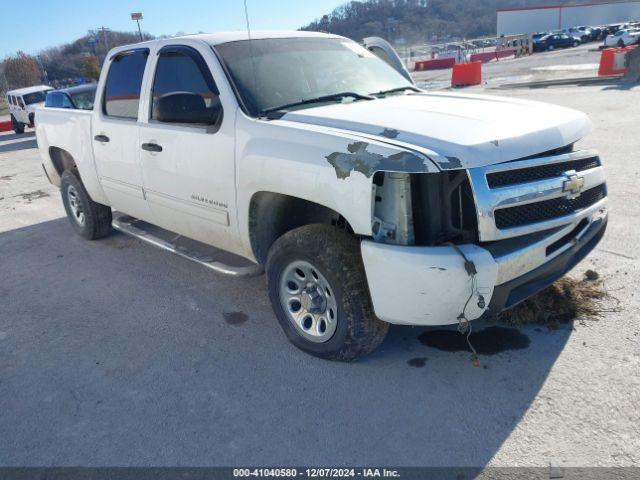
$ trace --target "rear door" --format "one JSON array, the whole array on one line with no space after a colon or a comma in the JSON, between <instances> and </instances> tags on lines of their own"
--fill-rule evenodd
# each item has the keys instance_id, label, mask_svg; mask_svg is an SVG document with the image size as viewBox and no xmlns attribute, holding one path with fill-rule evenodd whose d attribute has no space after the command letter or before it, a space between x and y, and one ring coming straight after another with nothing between
<instances>
[{"instance_id":1,"label":"rear door","mask_svg":"<svg viewBox=\"0 0 640 480\"><path fill-rule=\"evenodd\" d=\"M150 220L151 216L144 195L142 183L142 174L140 166L139 117L141 93L145 69L149 56L149 49L134 49L117 53L112 57L108 67L107 77L98 96L92 125L93 149L100 181L112 207L140 219Z\"/></svg>"},{"instance_id":2,"label":"rear door","mask_svg":"<svg viewBox=\"0 0 640 480\"><path fill-rule=\"evenodd\" d=\"M229 95L221 96L217 87L224 81L224 74L210 49L195 42L190 45L168 45L159 50L150 68L153 72L149 85L151 96L141 128L140 140L141 162L146 196L156 224L193 239L231 251L238 248L236 220L234 143L235 139L235 107ZM194 115L196 111L204 115L201 119Z\"/></svg>"},{"instance_id":3,"label":"rear door","mask_svg":"<svg viewBox=\"0 0 640 480\"><path fill-rule=\"evenodd\" d=\"M14 113L14 116L18 122L26 124L30 123L29 122L28 116L25 104L23 100L22 96L19 95L15 97L16 99L17 107Z\"/></svg>"}]
</instances>

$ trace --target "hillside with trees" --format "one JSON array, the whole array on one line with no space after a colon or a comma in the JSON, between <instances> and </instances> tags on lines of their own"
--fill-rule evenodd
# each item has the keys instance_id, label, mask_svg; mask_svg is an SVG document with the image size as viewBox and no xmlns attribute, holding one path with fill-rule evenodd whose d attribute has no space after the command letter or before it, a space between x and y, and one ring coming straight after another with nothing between
<instances>
[{"instance_id":1,"label":"hillside with trees","mask_svg":"<svg viewBox=\"0 0 640 480\"><path fill-rule=\"evenodd\" d=\"M0 64L0 92L7 90L44 83L59 87L66 86L86 81L94 81L98 79L103 61L108 51L114 47L139 41L139 33L111 31L106 30L91 31L86 35L72 42L44 50L36 55L29 55L23 52L19 52L15 55L5 58ZM145 39L154 38L148 34L143 34Z\"/></svg>"},{"instance_id":2,"label":"hillside with trees","mask_svg":"<svg viewBox=\"0 0 640 480\"><path fill-rule=\"evenodd\" d=\"M345 36L358 41L368 36L381 36L397 44L417 44L447 41L453 39L468 39L494 35L496 31L496 10L500 8L519 7L535 5L552 5L586 3L593 3L594 0L369 0L367 1L352 1L337 8L332 12L319 18L302 28L302 30L324 31Z\"/></svg>"}]
</instances>

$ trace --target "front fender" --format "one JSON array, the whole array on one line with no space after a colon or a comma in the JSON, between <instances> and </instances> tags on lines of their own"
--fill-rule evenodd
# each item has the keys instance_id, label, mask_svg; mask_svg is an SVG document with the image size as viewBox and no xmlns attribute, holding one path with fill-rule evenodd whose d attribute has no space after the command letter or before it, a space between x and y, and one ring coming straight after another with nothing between
<instances>
[{"instance_id":1,"label":"front fender","mask_svg":"<svg viewBox=\"0 0 640 480\"><path fill-rule=\"evenodd\" d=\"M428 158L418 153L376 140L325 127L304 125L293 122L252 119L239 112L237 122L236 167L237 173L239 226L243 239L248 239L248 217L251 198L257 192L265 191L287 195L317 203L335 211L347 220L356 234L370 236L372 215L372 178L375 171L422 172L434 171L434 167Z\"/></svg>"}]
</instances>

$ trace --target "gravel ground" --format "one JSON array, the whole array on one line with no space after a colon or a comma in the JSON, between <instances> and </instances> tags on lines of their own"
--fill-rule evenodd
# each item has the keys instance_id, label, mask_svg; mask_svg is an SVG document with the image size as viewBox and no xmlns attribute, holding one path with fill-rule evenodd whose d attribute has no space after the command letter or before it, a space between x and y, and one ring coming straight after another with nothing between
<instances>
[{"instance_id":1,"label":"gravel ground","mask_svg":"<svg viewBox=\"0 0 640 480\"><path fill-rule=\"evenodd\" d=\"M119 234L97 242L87 242L74 235L63 214L58 192L44 179L32 136L21 139L10 134L0 135L0 439L0 465L23 466L242 465L539 466L628 466L640 464L640 353L637 323L640 304L635 288L640 282L638 255L640 174L638 122L632 122L640 99L640 88L626 90L614 87L567 87L490 92L580 108L590 114L596 129L579 147L598 147L606 164L611 198L611 222L605 239L575 273L592 268L605 279L606 288L620 300L621 311L595 321L580 319L553 332L536 326L494 331L498 354L481 357L481 367L473 367L469 353L425 346L419 338L449 337L438 328L392 327L388 339L376 353L356 364L327 363L299 352L284 337L269 306L263 278L240 280L220 277L192 263ZM495 326L480 321L473 326L477 332ZM501 62L501 76L511 76L507 62Z\"/></svg>"}]
</instances>

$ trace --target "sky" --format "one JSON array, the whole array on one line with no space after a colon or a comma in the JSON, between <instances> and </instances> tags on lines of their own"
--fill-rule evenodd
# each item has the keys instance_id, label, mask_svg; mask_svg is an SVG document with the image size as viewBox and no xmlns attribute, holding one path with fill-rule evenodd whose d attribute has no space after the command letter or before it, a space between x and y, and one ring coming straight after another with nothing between
<instances>
[{"instance_id":1,"label":"sky","mask_svg":"<svg viewBox=\"0 0 640 480\"><path fill-rule=\"evenodd\" d=\"M184 33L210 32L244 29L246 25L243 0L48 0L31 0L26 2L12 1L3 1L2 10L3 23L0 27L0 59L19 50L32 54L44 49L74 40L86 34L88 30L104 26L113 30L132 31L137 29L135 22L130 19L130 13L141 11L145 17L141 22L143 31L154 35ZM330 12L347 0L247 0L251 29L296 29Z\"/></svg>"}]
</instances>

